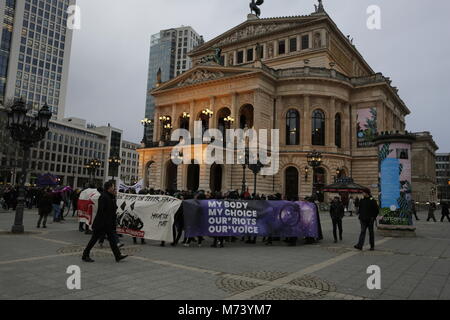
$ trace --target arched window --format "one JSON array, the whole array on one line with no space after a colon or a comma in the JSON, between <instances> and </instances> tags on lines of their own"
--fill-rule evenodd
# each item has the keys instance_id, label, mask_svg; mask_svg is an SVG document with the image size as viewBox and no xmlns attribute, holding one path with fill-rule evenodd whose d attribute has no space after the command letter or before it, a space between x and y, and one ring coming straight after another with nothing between
<instances>
[{"instance_id":1,"label":"arched window","mask_svg":"<svg viewBox=\"0 0 450 320\"><path fill-rule=\"evenodd\" d=\"M254 122L254 109L252 105L247 104L243 106L240 110L239 123L240 128L243 129L249 129L253 128Z\"/></svg>"},{"instance_id":2,"label":"arched window","mask_svg":"<svg viewBox=\"0 0 450 320\"><path fill-rule=\"evenodd\" d=\"M324 113L320 110L315 110L313 114L312 123L312 130L313 128L312 137L312 144L315 145L324 146L325 144L325 117Z\"/></svg>"},{"instance_id":3,"label":"arched window","mask_svg":"<svg viewBox=\"0 0 450 320\"><path fill-rule=\"evenodd\" d=\"M299 186L298 188L299 180L299 173L296 167L290 167L286 169L285 174L285 187L286 199L290 200L294 200L297 198L298 200L299 192Z\"/></svg>"},{"instance_id":4,"label":"arched window","mask_svg":"<svg viewBox=\"0 0 450 320\"><path fill-rule=\"evenodd\" d=\"M298 111L290 109L287 114L286 127L286 145L297 145L301 142L299 140L300 134L300 119Z\"/></svg>"},{"instance_id":5,"label":"arched window","mask_svg":"<svg viewBox=\"0 0 450 320\"><path fill-rule=\"evenodd\" d=\"M342 128L341 130L341 118L340 114L336 114L335 119L335 145L339 148L343 147L342 146L341 137Z\"/></svg>"}]
</instances>

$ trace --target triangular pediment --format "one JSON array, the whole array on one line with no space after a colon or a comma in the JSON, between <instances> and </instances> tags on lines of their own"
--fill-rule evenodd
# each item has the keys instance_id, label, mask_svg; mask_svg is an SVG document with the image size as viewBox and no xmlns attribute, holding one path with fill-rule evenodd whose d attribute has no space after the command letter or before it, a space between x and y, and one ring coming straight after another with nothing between
<instances>
[{"instance_id":1,"label":"triangular pediment","mask_svg":"<svg viewBox=\"0 0 450 320\"><path fill-rule=\"evenodd\" d=\"M250 40L257 37L283 31L285 30L302 26L306 23L325 18L322 16L301 16L297 17L275 18L248 20L219 36L194 49L190 54L190 56L194 56L202 52L211 50L214 48L221 48L225 46L244 41Z\"/></svg>"},{"instance_id":2,"label":"triangular pediment","mask_svg":"<svg viewBox=\"0 0 450 320\"><path fill-rule=\"evenodd\" d=\"M237 75L246 74L259 71L257 69L249 67L225 67L218 65L214 65L201 65L197 66L190 70L167 82L162 84L158 87L153 90L152 93L156 93L160 91L184 87L198 84L222 79L232 77Z\"/></svg>"}]
</instances>

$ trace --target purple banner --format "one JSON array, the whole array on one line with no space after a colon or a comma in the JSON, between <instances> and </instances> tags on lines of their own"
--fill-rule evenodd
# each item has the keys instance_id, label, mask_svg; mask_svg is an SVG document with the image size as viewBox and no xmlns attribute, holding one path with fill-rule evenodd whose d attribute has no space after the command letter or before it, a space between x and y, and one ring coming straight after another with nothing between
<instances>
[{"instance_id":1,"label":"purple banner","mask_svg":"<svg viewBox=\"0 0 450 320\"><path fill-rule=\"evenodd\" d=\"M183 202L183 208L186 237L205 236L247 236L297 237L302 238L307 237L318 238L318 222L316 210L314 204L307 202L269 201L221 200L188 200Z\"/></svg>"}]
</instances>

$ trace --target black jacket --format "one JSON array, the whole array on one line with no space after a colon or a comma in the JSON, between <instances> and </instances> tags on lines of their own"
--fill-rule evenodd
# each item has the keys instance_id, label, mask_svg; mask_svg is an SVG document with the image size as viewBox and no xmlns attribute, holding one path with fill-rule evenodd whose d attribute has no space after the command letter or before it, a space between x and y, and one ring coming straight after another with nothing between
<instances>
[{"instance_id":1,"label":"black jacket","mask_svg":"<svg viewBox=\"0 0 450 320\"><path fill-rule=\"evenodd\" d=\"M379 208L377 203L375 199L371 197L367 197L360 200L359 207L359 219L368 221L366 220L374 219L378 216L379 212Z\"/></svg>"},{"instance_id":2,"label":"black jacket","mask_svg":"<svg viewBox=\"0 0 450 320\"><path fill-rule=\"evenodd\" d=\"M116 197L108 192L103 192L99 198L98 203L98 207L96 216L93 223L93 230L100 231L114 231L116 227L116 210L117 212Z\"/></svg>"},{"instance_id":3,"label":"black jacket","mask_svg":"<svg viewBox=\"0 0 450 320\"><path fill-rule=\"evenodd\" d=\"M441 213L443 216L449 215L449 208L447 204L443 204L442 206Z\"/></svg>"},{"instance_id":4,"label":"black jacket","mask_svg":"<svg viewBox=\"0 0 450 320\"><path fill-rule=\"evenodd\" d=\"M52 210L52 196L48 193L44 193L40 199L38 205L38 214L43 216L46 215L50 214L50 213Z\"/></svg>"},{"instance_id":5,"label":"black jacket","mask_svg":"<svg viewBox=\"0 0 450 320\"><path fill-rule=\"evenodd\" d=\"M330 207L330 215L332 219L341 219L343 218L345 214L345 210L343 204L340 202L333 201Z\"/></svg>"}]
</instances>

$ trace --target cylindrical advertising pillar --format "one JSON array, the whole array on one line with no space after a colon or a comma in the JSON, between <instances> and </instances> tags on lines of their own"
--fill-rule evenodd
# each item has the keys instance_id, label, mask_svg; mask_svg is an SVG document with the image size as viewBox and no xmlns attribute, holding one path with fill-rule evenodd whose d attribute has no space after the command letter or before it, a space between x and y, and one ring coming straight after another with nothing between
<instances>
[{"instance_id":1,"label":"cylindrical advertising pillar","mask_svg":"<svg viewBox=\"0 0 450 320\"><path fill-rule=\"evenodd\" d=\"M379 182L381 219L379 221L379 225L404 226L412 226L413 222L412 217L412 197L411 160L412 156L411 152L412 144L415 140L415 136L407 133L398 133L383 133L375 137L373 141L378 147L379 161Z\"/></svg>"}]
</instances>

